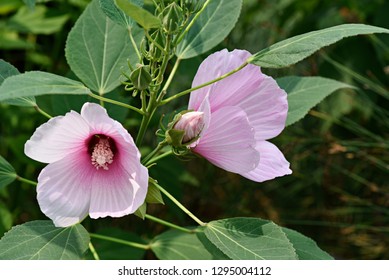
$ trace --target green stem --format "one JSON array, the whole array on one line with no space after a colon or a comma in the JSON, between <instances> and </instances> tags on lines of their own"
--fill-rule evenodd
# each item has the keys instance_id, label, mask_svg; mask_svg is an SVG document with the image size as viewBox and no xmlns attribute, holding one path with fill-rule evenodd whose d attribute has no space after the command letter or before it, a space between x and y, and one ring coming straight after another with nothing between
<instances>
[{"instance_id":1,"label":"green stem","mask_svg":"<svg viewBox=\"0 0 389 280\"><path fill-rule=\"evenodd\" d=\"M228 77L244 68L244 67L248 65L248 63L247 61L242 64L242 65L235 69L217 78L205 83L200 85L186 90L176 94L166 99L161 101L160 104L162 105L166 104L171 101L175 99L185 95L189 93L198 89L202 88Z\"/></svg>"},{"instance_id":2,"label":"green stem","mask_svg":"<svg viewBox=\"0 0 389 280\"><path fill-rule=\"evenodd\" d=\"M89 93L89 97L90 96L101 101L104 101L108 103L114 104L120 106L130 109L142 115L144 115L144 112L140 109L130 105L114 100L107 98L91 93Z\"/></svg>"},{"instance_id":3,"label":"green stem","mask_svg":"<svg viewBox=\"0 0 389 280\"><path fill-rule=\"evenodd\" d=\"M37 182L33 181L30 180L22 177L18 175L16 175L16 179L19 181L32 185L36 186L37 184Z\"/></svg>"},{"instance_id":4,"label":"green stem","mask_svg":"<svg viewBox=\"0 0 389 280\"><path fill-rule=\"evenodd\" d=\"M152 165L151 164L156 162L161 159L170 155L174 153L173 152L170 148L170 150L158 156L153 158L145 163L145 167L146 166Z\"/></svg>"},{"instance_id":5,"label":"green stem","mask_svg":"<svg viewBox=\"0 0 389 280\"><path fill-rule=\"evenodd\" d=\"M150 121L159 105L159 101L157 101L156 93L159 89L160 85L163 81L163 77L169 60L170 46L170 41L171 39L169 35L166 40L166 46L164 50L165 55L164 55L156 80L157 87L152 91L150 93L150 97L146 111L147 112L143 112L143 116L139 130L136 140L136 144L139 148L143 140L145 133Z\"/></svg>"},{"instance_id":6,"label":"green stem","mask_svg":"<svg viewBox=\"0 0 389 280\"><path fill-rule=\"evenodd\" d=\"M205 9L210 2L210 0L207 0L204 4L203 6L196 14L193 18L192 20L187 26L183 32L182 32L177 41L176 44L177 45L182 41L184 37L188 32L200 15Z\"/></svg>"},{"instance_id":7,"label":"green stem","mask_svg":"<svg viewBox=\"0 0 389 280\"><path fill-rule=\"evenodd\" d=\"M140 249L147 250L149 250L150 249L150 245L146 244L143 244L129 241L112 237L102 235L93 233L90 233L90 237L108 241L125 245Z\"/></svg>"},{"instance_id":8,"label":"green stem","mask_svg":"<svg viewBox=\"0 0 389 280\"><path fill-rule=\"evenodd\" d=\"M135 51L139 59L139 62L143 61L142 60L142 58L137 45L134 39L130 28L128 28L128 29L130 40Z\"/></svg>"},{"instance_id":9,"label":"green stem","mask_svg":"<svg viewBox=\"0 0 389 280\"><path fill-rule=\"evenodd\" d=\"M90 241L89 244L89 248L95 260L100 260L100 258L92 243Z\"/></svg>"},{"instance_id":10,"label":"green stem","mask_svg":"<svg viewBox=\"0 0 389 280\"><path fill-rule=\"evenodd\" d=\"M150 215L149 214L145 214L145 218L146 218L155 222L159 223L168 227L169 227L188 233L193 233L196 231L188 229L177 225L166 221Z\"/></svg>"},{"instance_id":11,"label":"green stem","mask_svg":"<svg viewBox=\"0 0 389 280\"><path fill-rule=\"evenodd\" d=\"M203 222L192 213L175 198L167 191L161 186L159 185L154 181L151 182L166 196L174 203L184 212L189 216L196 222L201 226L205 226L207 224Z\"/></svg>"},{"instance_id":12,"label":"green stem","mask_svg":"<svg viewBox=\"0 0 389 280\"><path fill-rule=\"evenodd\" d=\"M168 144L167 143L166 141L163 141L159 143L155 149L142 160L142 164L148 163L153 157L155 155L164 147Z\"/></svg>"},{"instance_id":13,"label":"green stem","mask_svg":"<svg viewBox=\"0 0 389 280\"><path fill-rule=\"evenodd\" d=\"M37 104L35 107L34 105L35 110L46 117L50 119L51 118L53 117L39 107Z\"/></svg>"},{"instance_id":14,"label":"green stem","mask_svg":"<svg viewBox=\"0 0 389 280\"><path fill-rule=\"evenodd\" d=\"M159 104L161 102L167 91L167 90L171 83L179 66L181 59L179 58L178 57L175 63L165 84L161 91L160 95L159 95L157 100Z\"/></svg>"}]
</instances>

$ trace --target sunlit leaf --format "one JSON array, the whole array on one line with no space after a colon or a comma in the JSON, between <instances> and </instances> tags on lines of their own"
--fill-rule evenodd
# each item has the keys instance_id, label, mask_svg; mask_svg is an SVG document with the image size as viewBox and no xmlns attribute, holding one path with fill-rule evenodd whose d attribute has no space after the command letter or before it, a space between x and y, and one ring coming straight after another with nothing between
<instances>
[{"instance_id":1,"label":"sunlit leaf","mask_svg":"<svg viewBox=\"0 0 389 280\"><path fill-rule=\"evenodd\" d=\"M61 228L55 227L51 221L33 221L14 227L1 238L0 243L0 259L17 260L15 259L26 260L32 259L39 260L74 260L81 259L88 248L89 240L89 233L79 224L65 228Z\"/></svg>"},{"instance_id":2,"label":"sunlit leaf","mask_svg":"<svg viewBox=\"0 0 389 280\"><path fill-rule=\"evenodd\" d=\"M322 48L329 45L337 42L344 38L352 36L377 33L389 33L388 29L361 24L344 24L324 29L315 31L292 37L277 43L255 54L248 59L248 62L259 66L271 68L279 68L288 66L297 63Z\"/></svg>"},{"instance_id":3,"label":"sunlit leaf","mask_svg":"<svg viewBox=\"0 0 389 280\"><path fill-rule=\"evenodd\" d=\"M201 54L209 50L214 47L226 38L235 25L240 14L242 4L242 0L212 0L200 15L182 41L177 47L176 54L180 59L187 59Z\"/></svg>"},{"instance_id":4,"label":"sunlit leaf","mask_svg":"<svg viewBox=\"0 0 389 280\"><path fill-rule=\"evenodd\" d=\"M327 78L319 77L306 77L288 76L277 79L277 83L288 93L288 103L289 107L286 125L290 125L303 118L309 111L312 108L319 103L326 97L332 93L340 89L356 89L353 86Z\"/></svg>"}]
</instances>

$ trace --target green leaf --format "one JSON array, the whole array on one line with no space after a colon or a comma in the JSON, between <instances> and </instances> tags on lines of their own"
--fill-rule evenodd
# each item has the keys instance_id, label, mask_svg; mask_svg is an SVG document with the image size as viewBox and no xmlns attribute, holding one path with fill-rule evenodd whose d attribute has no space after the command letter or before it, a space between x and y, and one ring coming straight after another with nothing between
<instances>
[{"instance_id":1,"label":"green leaf","mask_svg":"<svg viewBox=\"0 0 389 280\"><path fill-rule=\"evenodd\" d=\"M169 230L155 237L151 243L151 249L159 259L164 260L201 260L224 259L229 259L221 252L215 248L211 251L200 241L199 236L202 238L203 233L199 233L195 234L187 233L177 230Z\"/></svg>"},{"instance_id":2,"label":"green leaf","mask_svg":"<svg viewBox=\"0 0 389 280\"><path fill-rule=\"evenodd\" d=\"M352 36L376 33L389 33L388 29L361 24L344 24L292 37L277 43L255 54L247 60L249 63L264 67L273 68L282 68L297 63L322 48L341 40L341 39Z\"/></svg>"},{"instance_id":3,"label":"green leaf","mask_svg":"<svg viewBox=\"0 0 389 280\"><path fill-rule=\"evenodd\" d=\"M114 22L127 28L131 28L134 24L134 20L133 20L129 17L121 10L117 7L114 0L99 0L100 6L104 13ZM143 1L139 0L131 0L131 2L140 7L144 6L143 5Z\"/></svg>"},{"instance_id":4,"label":"green leaf","mask_svg":"<svg viewBox=\"0 0 389 280\"><path fill-rule=\"evenodd\" d=\"M19 75L20 73L14 66L5 61L1 59L0 60L0 85L2 84L5 79L11 76ZM36 101L34 97L24 97L26 98L9 99L11 100L3 101L2 103L19 106L28 106L26 107L34 106L36 105Z\"/></svg>"},{"instance_id":5,"label":"green leaf","mask_svg":"<svg viewBox=\"0 0 389 280\"><path fill-rule=\"evenodd\" d=\"M149 184L147 193L146 198L146 202L149 203L157 203L164 204L164 202L160 191L153 183Z\"/></svg>"},{"instance_id":6,"label":"green leaf","mask_svg":"<svg viewBox=\"0 0 389 280\"><path fill-rule=\"evenodd\" d=\"M228 219L209 222L204 231L207 238L218 248L225 254L232 259L243 260L296 259L298 258L292 245L280 227L270 221L254 218L232 218Z\"/></svg>"},{"instance_id":7,"label":"green leaf","mask_svg":"<svg viewBox=\"0 0 389 280\"><path fill-rule=\"evenodd\" d=\"M147 203L145 202L134 212L134 216L135 215L144 220L145 219L145 215L147 210Z\"/></svg>"},{"instance_id":8,"label":"green leaf","mask_svg":"<svg viewBox=\"0 0 389 280\"><path fill-rule=\"evenodd\" d=\"M78 20L68 35L65 51L66 57L69 65L72 70L78 77L82 81L91 89L101 94L110 92L121 84L121 74L122 69L128 69L127 60L128 58L133 65L138 58L129 38L129 31L126 27L116 24L106 16L99 6L99 0L94 0L88 6ZM139 45L143 36L142 29L133 27L131 31L135 41Z\"/></svg>"},{"instance_id":9,"label":"green leaf","mask_svg":"<svg viewBox=\"0 0 389 280\"><path fill-rule=\"evenodd\" d=\"M0 158L0 188L2 188L8 185L14 181L17 177L16 171L15 170L10 163L8 163L1 155Z\"/></svg>"},{"instance_id":10,"label":"green leaf","mask_svg":"<svg viewBox=\"0 0 389 280\"><path fill-rule=\"evenodd\" d=\"M300 260L333 260L333 257L329 255L329 254L322 250L317 246L316 242L300 233L296 231L286 228L282 228L282 230L293 245L296 251L297 255Z\"/></svg>"},{"instance_id":11,"label":"green leaf","mask_svg":"<svg viewBox=\"0 0 389 280\"><path fill-rule=\"evenodd\" d=\"M278 85L288 93L288 114L286 122L286 126L290 125L303 118L308 112L312 108L319 103L326 97L337 90L342 89L356 89L353 86L331 79L320 77L305 77L289 76L287 77L283 77L277 80Z\"/></svg>"},{"instance_id":12,"label":"green leaf","mask_svg":"<svg viewBox=\"0 0 389 280\"><path fill-rule=\"evenodd\" d=\"M32 10L27 7L21 7L15 15L10 19L9 23L9 27L18 31L23 32L30 32L36 34L43 34L47 35L52 34L61 30L63 26L68 19L67 15L58 16L54 17L46 17L47 8L43 6L37 6Z\"/></svg>"},{"instance_id":13,"label":"green leaf","mask_svg":"<svg viewBox=\"0 0 389 280\"><path fill-rule=\"evenodd\" d=\"M181 42L177 47L176 52L177 58L186 59L197 56L209 50L217 45L226 38L235 25L240 14L242 4L242 0L211 0L210 2L204 10Z\"/></svg>"},{"instance_id":14,"label":"green leaf","mask_svg":"<svg viewBox=\"0 0 389 280\"><path fill-rule=\"evenodd\" d=\"M17 260L15 259L27 260L31 259L44 260L73 260L81 259L88 248L89 240L89 233L79 224L65 228L56 228L51 221L33 221L13 227L10 231L6 233L0 241L0 259Z\"/></svg>"},{"instance_id":15,"label":"green leaf","mask_svg":"<svg viewBox=\"0 0 389 280\"><path fill-rule=\"evenodd\" d=\"M12 215L5 205L1 204L0 205L0 236L3 236L4 233L10 229L11 229L13 221Z\"/></svg>"},{"instance_id":16,"label":"green leaf","mask_svg":"<svg viewBox=\"0 0 389 280\"><path fill-rule=\"evenodd\" d=\"M162 25L160 19L141 7L133 3L129 0L115 0L116 4L124 13L130 17L146 30L153 28L158 28Z\"/></svg>"},{"instance_id":17,"label":"green leaf","mask_svg":"<svg viewBox=\"0 0 389 280\"><path fill-rule=\"evenodd\" d=\"M8 99L35 96L50 94L89 94L90 90L81 83L67 78L46 72L36 71L32 71L7 78L0 87L0 102Z\"/></svg>"}]
</instances>

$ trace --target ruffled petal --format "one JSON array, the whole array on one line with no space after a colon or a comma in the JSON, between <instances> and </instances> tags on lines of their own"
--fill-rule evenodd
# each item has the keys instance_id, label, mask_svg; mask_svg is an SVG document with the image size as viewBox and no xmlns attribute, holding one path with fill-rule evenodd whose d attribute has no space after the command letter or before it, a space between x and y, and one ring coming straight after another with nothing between
<instances>
[{"instance_id":1,"label":"ruffled petal","mask_svg":"<svg viewBox=\"0 0 389 280\"><path fill-rule=\"evenodd\" d=\"M202 156L215 165L228 171L236 173L242 173L247 172L253 169L257 166L259 159L259 154L254 148L255 142L253 130L248 121L247 116L239 107L224 107L212 114L209 126L200 140L197 146L192 150L196 153Z\"/></svg>"},{"instance_id":2,"label":"ruffled petal","mask_svg":"<svg viewBox=\"0 0 389 280\"><path fill-rule=\"evenodd\" d=\"M82 221L88 214L90 199L90 189L94 172L90 160L85 150L85 153L74 153L56 162L50 164L43 169L38 177L37 194L37 199L41 209L44 214L53 220L54 224L59 227L65 227L70 226Z\"/></svg>"},{"instance_id":3,"label":"ruffled petal","mask_svg":"<svg viewBox=\"0 0 389 280\"><path fill-rule=\"evenodd\" d=\"M261 72L259 67L254 65L247 65L246 67L234 74L220 81L192 92L190 95L189 105L189 109L193 109L197 110L205 96L209 93L209 100L212 112L213 112L224 106L234 106L241 100L251 93L254 89L258 87L262 80ZM243 64L251 55L249 52L242 50L236 50L229 52L226 50L222 50L209 56L201 63L192 83L192 88L219 77L235 69Z\"/></svg>"},{"instance_id":4,"label":"ruffled petal","mask_svg":"<svg viewBox=\"0 0 389 280\"><path fill-rule=\"evenodd\" d=\"M287 175L292 173L289 167L290 165L280 150L273 144L267 141L258 141L255 147L258 152L259 150L260 160L258 166L253 170L249 172L245 173L241 173L241 175L249 179L257 182L261 182L273 179L282 176Z\"/></svg>"},{"instance_id":5,"label":"ruffled petal","mask_svg":"<svg viewBox=\"0 0 389 280\"><path fill-rule=\"evenodd\" d=\"M116 155L113 163L109 166L109 170L99 169L95 176L92 184L91 197L91 201L89 213L91 218L99 218L108 216L115 217L120 217L135 212L143 203L147 194L148 182L148 170L140 164L140 160L138 156L134 151L124 150L125 147L120 147Z\"/></svg>"},{"instance_id":6,"label":"ruffled petal","mask_svg":"<svg viewBox=\"0 0 389 280\"><path fill-rule=\"evenodd\" d=\"M38 127L30 139L25 143L25 154L35 160L45 163L51 163L59 160L70 154L85 148L85 140L89 134L89 126L79 114L73 111L72 111L63 116L55 117L51 119L46 123Z\"/></svg>"}]
</instances>

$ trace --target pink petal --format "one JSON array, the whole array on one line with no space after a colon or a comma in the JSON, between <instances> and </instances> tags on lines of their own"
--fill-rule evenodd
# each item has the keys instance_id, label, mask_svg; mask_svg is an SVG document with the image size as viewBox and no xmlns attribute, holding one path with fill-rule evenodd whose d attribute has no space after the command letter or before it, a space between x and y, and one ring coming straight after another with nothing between
<instances>
[{"instance_id":1,"label":"pink petal","mask_svg":"<svg viewBox=\"0 0 389 280\"><path fill-rule=\"evenodd\" d=\"M255 138L258 140L264 140L273 138L279 134L285 127L285 125L288 109L287 95L285 91L281 89L273 78L262 74L262 81L259 86L240 101L235 104L242 108L248 116L250 123L255 128Z\"/></svg>"},{"instance_id":2,"label":"pink petal","mask_svg":"<svg viewBox=\"0 0 389 280\"><path fill-rule=\"evenodd\" d=\"M241 175L249 179L257 182L261 182L273 179L276 177L287 175L292 173L289 167L289 162L285 158L281 151L273 144L267 141L258 141L255 147L258 152L259 150L260 160L258 166L253 170L249 172L245 173L241 173Z\"/></svg>"},{"instance_id":3,"label":"pink petal","mask_svg":"<svg viewBox=\"0 0 389 280\"><path fill-rule=\"evenodd\" d=\"M140 164L140 155L135 154L137 151L124 150L126 147L118 147L118 152L115 156L114 162L109 166L109 170L99 169L94 178L93 178L91 193L90 218L96 218L109 216L114 217L120 217L135 212L144 202L147 193L148 183L148 170Z\"/></svg>"},{"instance_id":4,"label":"pink petal","mask_svg":"<svg viewBox=\"0 0 389 280\"><path fill-rule=\"evenodd\" d=\"M89 134L89 126L79 114L73 111L72 111L63 116L55 117L51 119L46 123L38 127L30 139L25 143L25 154L35 160L46 163L51 163L62 159L68 155L84 148L85 144L84 142Z\"/></svg>"},{"instance_id":5,"label":"pink petal","mask_svg":"<svg viewBox=\"0 0 389 280\"><path fill-rule=\"evenodd\" d=\"M260 77L258 78L261 72L259 67L252 65L248 65L242 70L220 81L192 92L190 95L189 105L189 109L197 110L205 96L209 93L209 99L212 111L214 111L221 107L223 103L227 101L240 93L244 90L246 85L250 87L254 86L260 82ZM198 86L217 78L235 69L243 64L247 58L251 56L249 52L242 50L236 50L229 52L225 49L214 53L209 56L201 63L192 83L192 87ZM233 106L235 104L230 101L227 105Z\"/></svg>"},{"instance_id":6,"label":"pink petal","mask_svg":"<svg viewBox=\"0 0 389 280\"><path fill-rule=\"evenodd\" d=\"M77 152L69 155L57 162L51 163L42 170L38 178L37 195L38 202L43 213L53 220L54 224L59 227L65 227L70 226L81 221L87 216L89 208L90 198L91 179L93 176L94 171L86 150L81 154Z\"/></svg>"},{"instance_id":7,"label":"pink petal","mask_svg":"<svg viewBox=\"0 0 389 280\"><path fill-rule=\"evenodd\" d=\"M288 109L287 96L285 92L279 87L274 79L261 73L260 68L254 65L248 65L240 71L220 81L191 93L189 103L189 109L197 109L208 93L212 112L213 112L225 106L239 106L245 111L249 119L250 123L254 128L256 132L256 139L261 140L269 139L278 135L284 128ZM206 58L200 66L194 79L192 86L197 86L227 73L243 64L251 54L246 51L236 50L229 52L225 50L215 53Z\"/></svg>"},{"instance_id":8,"label":"pink petal","mask_svg":"<svg viewBox=\"0 0 389 280\"><path fill-rule=\"evenodd\" d=\"M253 130L248 121L246 114L238 107L229 106L231 107L225 107L213 113L208 129L205 131L198 144L193 150L196 153L201 155L215 165L228 171L236 173L242 173L247 172L253 169L257 166L259 159L259 154L254 148L255 143Z\"/></svg>"}]
</instances>

